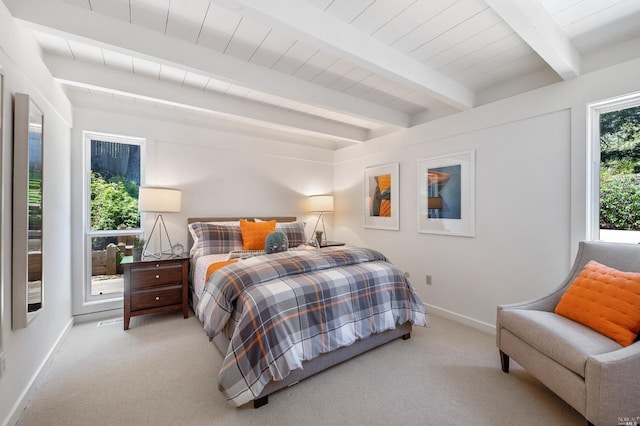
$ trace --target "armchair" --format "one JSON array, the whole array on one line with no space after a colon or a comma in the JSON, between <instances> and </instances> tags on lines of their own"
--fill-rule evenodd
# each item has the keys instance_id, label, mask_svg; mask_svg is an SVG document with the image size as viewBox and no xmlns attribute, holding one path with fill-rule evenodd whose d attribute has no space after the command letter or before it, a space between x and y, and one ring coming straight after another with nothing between
<instances>
[{"instance_id":1,"label":"armchair","mask_svg":"<svg viewBox=\"0 0 640 426\"><path fill-rule=\"evenodd\" d=\"M562 296L590 259L624 272L640 272L640 245L599 242L580 242L577 256L568 275L556 290L540 298L521 303L497 306L496 339L500 355L502 370L508 374L510 357L585 417L589 424L601 425L640 424L640 344L638 340L626 347L592 329L553 312Z\"/></svg>"}]
</instances>

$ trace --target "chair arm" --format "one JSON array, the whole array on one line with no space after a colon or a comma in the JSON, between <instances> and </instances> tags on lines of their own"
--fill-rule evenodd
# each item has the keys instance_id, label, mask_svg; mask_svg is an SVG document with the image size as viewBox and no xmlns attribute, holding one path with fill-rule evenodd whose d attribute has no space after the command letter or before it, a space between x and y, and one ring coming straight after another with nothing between
<instances>
[{"instance_id":1,"label":"chair arm","mask_svg":"<svg viewBox=\"0 0 640 426\"><path fill-rule=\"evenodd\" d=\"M566 286L564 286L555 290L551 293L540 297L522 302L500 305L498 306L498 310L505 309L515 309L538 310L542 311L553 312L560 299L566 290Z\"/></svg>"},{"instance_id":2,"label":"chair arm","mask_svg":"<svg viewBox=\"0 0 640 426\"><path fill-rule=\"evenodd\" d=\"M586 364L585 379L587 390L586 419L594 424L618 424L625 418L630 418L640 423L640 380L638 380L638 371L640 371L640 341L631 345L612 352L589 357Z\"/></svg>"}]
</instances>

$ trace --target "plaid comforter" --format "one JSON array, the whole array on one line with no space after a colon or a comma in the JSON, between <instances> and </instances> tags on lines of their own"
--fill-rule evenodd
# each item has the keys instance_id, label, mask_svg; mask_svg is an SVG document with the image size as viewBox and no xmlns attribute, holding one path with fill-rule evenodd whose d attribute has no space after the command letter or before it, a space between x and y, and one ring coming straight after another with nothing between
<instances>
[{"instance_id":1,"label":"plaid comforter","mask_svg":"<svg viewBox=\"0 0 640 426\"><path fill-rule=\"evenodd\" d=\"M356 341L393 328L408 321L418 326L429 326L424 306L400 270L389 263L384 255L371 249L348 247L335 247L309 251L290 251L249 258L221 269L212 274L201 297L196 312L210 338L224 331L230 319L236 323L226 356L219 374L219 388L232 406L240 406L258 397L268 382L285 378L291 371L302 367L302 362Z\"/></svg>"}]
</instances>

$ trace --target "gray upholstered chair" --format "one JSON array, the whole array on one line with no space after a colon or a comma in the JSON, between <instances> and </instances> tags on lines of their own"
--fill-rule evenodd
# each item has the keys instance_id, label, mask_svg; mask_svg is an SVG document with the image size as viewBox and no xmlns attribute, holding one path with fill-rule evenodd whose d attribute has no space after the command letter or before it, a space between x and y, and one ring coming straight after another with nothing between
<instances>
[{"instance_id":1,"label":"gray upholstered chair","mask_svg":"<svg viewBox=\"0 0 640 426\"><path fill-rule=\"evenodd\" d=\"M502 370L508 374L510 357L528 371L585 417L590 424L603 425L640 424L640 341L626 347L591 329L553 312L563 294L590 259L610 267L627 272L640 272L640 245L598 242L581 242L573 267L566 278L556 290L543 297L522 303L498 306L496 329L497 344L501 358Z\"/></svg>"}]
</instances>

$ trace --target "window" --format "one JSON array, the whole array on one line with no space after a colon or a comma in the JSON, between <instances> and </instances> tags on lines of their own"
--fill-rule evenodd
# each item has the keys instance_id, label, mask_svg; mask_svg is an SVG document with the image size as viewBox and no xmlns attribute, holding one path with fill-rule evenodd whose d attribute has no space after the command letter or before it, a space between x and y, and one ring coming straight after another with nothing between
<instances>
[{"instance_id":1,"label":"window","mask_svg":"<svg viewBox=\"0 0 640 426\"><path fill-rule=\"evenodd\" d=\"M589 157L588 172L590 177L588 196L588 238L594 240L640 243L640 93L627 96L589 105Z\"/></svg>"},{"instance_id":2,"label":"window","mask_svg":"<svg viewBox=\"0 0 640 426\"><path fill-rule=\"evenodd\" d=\"M85 233L87 275L85 291L85 301L92 301L123 296L123 268L120 261L126 256L130 256L133 242L141 236L140 215L138 208L138 193L141 181L143 139L85 132L86 153L85 162L87 181L85 195L86 202Z\"/></svg>"}]
</instances>

